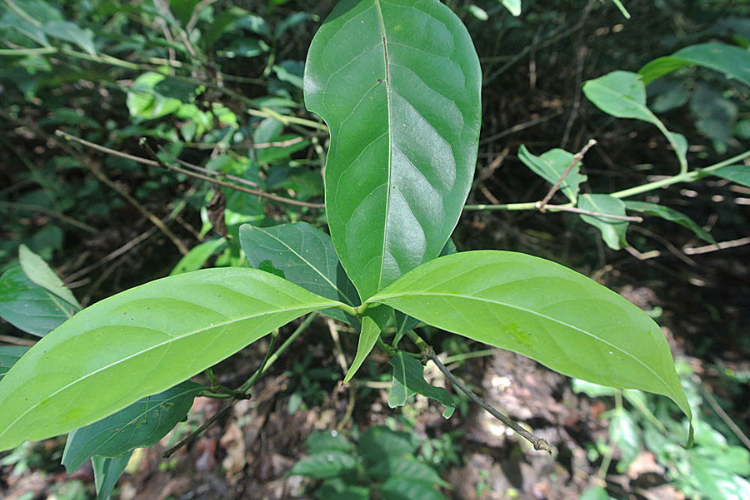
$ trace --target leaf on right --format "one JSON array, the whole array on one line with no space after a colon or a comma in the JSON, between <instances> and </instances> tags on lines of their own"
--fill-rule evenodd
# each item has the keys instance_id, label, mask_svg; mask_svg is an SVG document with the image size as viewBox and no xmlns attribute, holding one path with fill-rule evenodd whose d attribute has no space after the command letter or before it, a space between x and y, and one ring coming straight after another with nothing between
<instances>
[{"instance_id":1,"label":"leaf on right","mask_svg":"<svg viewBox=\"0 0 750 500\"><path fill-rule=\"evenodd\" d=\"M553 185L561 178L574 159L575 155L562 149L555 149L547 151L540 156L536 156L529 152L525 146L521 145L519 149L518 158L535 173ZM580 184L587 180L587 176L579 172L582 165L579 161L561 183L559 189L573 204L577 201Z\"/></svg>"},{"instance_id":2,"label":"leaf on right","mask_svg":"<svg viewBox=\"0 0 750 500\"><path fill-rule=\"evenodd\" d=\"M471 251L443 257L427 263L401 278L368 301L385 304L428 323L490 345L526 355L563 374L607 386L638 389L666 396L673 400L688 417L692 418L689 403L677 376L667 341L658 325L642 311L622 297L581 274L549 261L519 253L495 251Z\"/></svg>"},{"instance_id":3,"label":"leaf on right","mask_svg":"<svg viewBox=\"0 0 750 500\"><path fill-rule=\"evenodd\" d=\"M746 85L750 86L750 52L739 47L718 43L708 43L690 46L682 49L669 56L659 58L648 63L639 72L646 85L657 79L680 68L696 65L711 69L725 74L729 78L736 79Z\"/></svg>"},{"instance_id":4,"label":"leaf on right","mask_svg":"<svg viewBox=\"0 0 750 500\"><path fill-rule=\"evenodd\" d=\"M625 201L624 203L626 210L631 210L650 215L659 217L665 220L678 224L691 230L697 236L707 243L713 244L717 243L711 234L694 221L684 214L676 210L663 206L651 203L639 201Z\"/></svg>"}]
</instances>

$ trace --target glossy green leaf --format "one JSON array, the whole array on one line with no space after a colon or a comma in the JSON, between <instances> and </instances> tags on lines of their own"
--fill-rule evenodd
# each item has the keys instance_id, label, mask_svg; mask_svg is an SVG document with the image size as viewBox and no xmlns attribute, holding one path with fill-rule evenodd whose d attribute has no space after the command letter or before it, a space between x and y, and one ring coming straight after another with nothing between
<instances>
[{"instance_id":1,"label":"glossy green leaf","mask_svg":"<svg viewBox=\"0 0 750 500\"><path fill-rule=\"evenodd\" d=\"M717 176L747 187L750 187L750 165L733 165L724 167L711 171L710 175ZM705 173L709 173L704 171Z\"/></svg>"},{"instance_id":2,"label":"glossy green leaf","mask_svg":"<svg viewBox=\"0 0 750 500\"><path fill-rule=\"evenodd\" d=\"M19 246L19 259L21 267L28 278L37 285L40 286L71 304L75 305L77 309L81 308L80 304L72 293L63 283L60 279L43 259L31 251L27 246L23 244Z\"/></svg>"},{"instance_id":3,"label":"glossy green leaf","mask_svg":"<svg viewBox=\"0 0 750 500\"><path fill-rule=\"evenodd\" d=\"M364 300L417 265L437 257L456 224L471 184L475 165L480 124L481 73L477 56L465 27L450 9L436 0L341 0L312 41L305 69L305 99L308 109L321 115L329 125L331 136L325 175L327 214L333 241L343 265Z\"/></svg>"},{"instance_id":4,"label":"glossy green leaf","mask_svg":"<svg viewBox=\"0 0 750 500\"><path fill-rule=\"evenodd\" d=\"M620 250L621 248L629 246L626 240L626 234L628 223L629 222L596 215L583 215L579 215L583 221L599 229L607 246L615 250ZM596 194L585 194L580 197L578 203L578 208L599 214L605 214L619 216L625 216L625 205L623 201L610 195Z\"/></svg>"},{"instance_id":5,"label":"glossy green leaf","mask_svg":"<svg viewBox=\"0 0 750 500\"><path fill-rule=\"evenodd\" d=\"M323 478L334 477L347 471L351 471L357 469L357 461L355 457L342 451L331 450L322 453L311 455L297 462L289 473L292 475L297 475L316 478Z\"/></svg>"},{"instance_id":6,"label":"glossy green leaf","mask_svg":"<svg viewBox=\"0 0 750 500\"><path fill-rule=\"evenodd\" d=\"M471 251L443 257L427 263L406 275L367 301L383 303L438 327L498 347L514 351L532 358L563 374L608 386L640 389L670 397L689 418L692 412L677 376L667 342L659 327L642 311L622 297L580 274L550 261L517 253L494 251Z\"/></svg>"},{"instance_id":7,"label":"glossy green leaf","mask_svg":"<svg viewBox=\"0 0 750 500\"><path fill-rule=\"evenodd\" d=\"M31 334L39 336L44 336L75 314L78 309L75 305L69 303L49 291L34 283L26 276L21 267L14 267L5 272L0 278L0 316L19 329Z\"/></svg>"},{"instance_id":8,"label":"glossy green leaf","mask_svg":"<svg viewBox=\"0 0 750 500\"><path fill-rule=\"evenodd\" d=\"M412 500L416 499L425 500L448 500L444 495L437 490L434 484L429 482L416 480L401 476L393 476L383 483L380 488L383 500Z\"/></svg>"},{"instance_id":9,"label":"glossy green leaf","mask_svg":"<svg viewBox=\"0 0 750 500\"><path fill-rule=\"evenodd\" d=\"M358 294L339 261L329 235L307 223L300 222L265 228L261 228L247 224L240 227L240 242L244 252L253 267L260 268L262 263L269 263L276 269L282 272L286 279L306 289L323 297L340 301L353 307L360 304ZM354 324L358 323L339 309L331 309L323 312L335 319Z\"/></svg>"},{"instance_id":10,"label":"glossy green leaf","mask_svg":"<svg viewBox=\"0 0 750 500\"><path fill-rule=\"evenodd\" d=\"M521 0L500 0L501 3L510 11L513 16L520 16L522 9L522 5Z\"/></svg>"},{"instance_id":11,"label":"glossy green leaf","mask_svg":"<svg viewBox=\"0 0 750 500\"><path fill-rule=\"evenodd\" d=\"M689 229L700 238L708 243L715 244L715 240L708 231L704 230L700 225L685 215L673 209L652 203L637 201L625 201L624 203L627 210L631 210L659 217L665 220L676 223Z\"/></svg>"},{"instance_id":12,"label":"glossy green leaf","mask_svg":"<svg viewBox=\"0 0 750 500\"><path fill-rule=\"evenodd\" d=\"M615 71L597 79L588 81L583 85L583 91L587 98L601 110L615 117L641 120L656 125L665 136L672 146L683 170L687 168L687 161L683 149L675 139L674 134L670 133L659 119L649 109L646 104L646 95L645 86L640 75L634 73L622 71Z\"/></svg>"},{"instance_id":13,"label":"glossy green leaf","mask_svg":"<svg viewBox=\"0 0 750 500\"><path fill-rule=\"evenodd\" d=\"M0 384L0 450L12 448L25 439L40 440L84 426L109 415L143 397L163 391L222 360L271 331L308 312L338 306L338 302L321 297L268 273L252 269L230 268L203 270L157 280L116 295L80 312L36 344L6 375Z\"/></svg>"},{"instance_id":14,"label":"glossy green leaf","mask_svg":"<svg viewBox=\"0 0 750 500\"><path fill-rule=\"evenodd\" d=\"M218 238L203 242L191 249L189 253L181 258L170 274L172 276L201 269L210 258L221 250L226 244L226 238Z\"/></svg>"},{"instance_id":15,"label":"glossy green leaf","mask_svg":"<svg viewBox=\"0 0 750 500\"><path fill-rule=\"evenodd\" d=\"M97 500L108 500L111 496L113 490L118 480L127 466L132 455L132 451L116 458L94 457L92 460L95 478L95 485L97 493Z\"/></svg>"},{"instance_id":16,"label":"glossy green leaf","mask_svg":"<svg viewBox=\"0 0 750 500\"><path fill-rule=\"evenodd\" d=\"M702 66L725 74L729 78L735 78L746 85L750 85L750 52L739 47L717 43L707 43L687 47L669 56L659 58L646 64L639 72L646 84L651 82L677 69L692 65Z\"/></svg>"},{"instance_id":17,"label":"glossy green leaf","mask_svg":"<svg viewBox=\"0 0 750 500\"><path fill-rule=\"evenodd\" d=\"M390 361L393 368L393 384L388 399L388 405L392 408L403 406L411 395L417 393L436 400L445 407L443 418L450 418L456 408L452 397L445 388L430 385L424 378L424 367L418 360L399 351Z\"/></svg>"},{"instance_id":18,"label":"glossy green leaf","mask_svg":"<svg viewBox=\"0 0 750 500\"><path fill-rule=\"evenodd\" d=\"M386 323L392 314L392 310L384 306L379 306L371 309L367 309L361 317L361 328L356 355L346 375L343 383L348 383L359 369L377 342Z\"/></svg>"},{"instance_id":19,"label":"glossy green leaf","mask_svg":"<svg viewBox=\"0 0 750 500\"><path fill-rule=\"evenodd\" d=\"M138 448L153 446L185 418L192 405L194 397L204 388L199 384L187 381L160 393L146 397L103 419L70 433L63 454L62 463L70 474L75 471L87 460L93 456L117 457Z\"/></svg>"},{"instance_id":20,"label":"glossy green leaf","mask_svg":"<svg viewBox=\"0 0 750 500\"><path fill-rule=\"evenodd\" d=\"M8 371L30 348L26 346L0 346L0 381Z\"/></svg>"},{"instance_id":21,"label":"glossy green leaf","mask_svg":"<svg viewBox=\"0 0 750 500\"><path fill-rule=\"evenodd\" d=\"M574 155L562 149L555 149L545 152L540 156L536 156L530 153L523 144L521 144L518 155L520 160L535 173L551 184L556 184L574 159ZM560 190L571 202L575 203L577 199L580 184L587 180L587 176L580 173L580 168L583 164L579 162L566 177L560 185Z\"/></svg>"},{"instance_id":22,"label":"glossy green leaf","mask_svg":"<svg viewBox=\"0 0 750 500\"><path fill-rule=\"evenodd\" d=\"M92 56L96 56L96 51L94 46L93 33L90 29L83 29L71 22L65 21L49 21L44 26L45 33L50 37L66 41L74 44L88 52Z\"/></svg>"}]
</instances>

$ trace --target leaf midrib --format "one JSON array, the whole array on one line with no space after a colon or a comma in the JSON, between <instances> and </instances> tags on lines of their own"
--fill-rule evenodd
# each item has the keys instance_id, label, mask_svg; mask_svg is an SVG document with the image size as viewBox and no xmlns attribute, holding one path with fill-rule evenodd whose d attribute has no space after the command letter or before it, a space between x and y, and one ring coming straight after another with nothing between
<instances>
[{"instance_id":1,"label":"leaf midrib","mask_svg":"<svg viewBox=\"0 0 750 500\"><path fill-rule=\"evenodd\" d=\"M604 340L585 330L557 319L532 310L515 305L495 300L480 298L468 295L442 292L420 292L422 291L383 295L377 295L366 302L385 302L386 299L403 297L412 298L423 296L448 297L453 297L494 304L506 307L531 314L577 331L585 335L601 342L620 352L638 363L655 376L663 385L674 398L675 402L681 400L668 383L657 373L645 363L623 349Z\"/></svg>"},{"instance_id":2,"label":"leaf midrib","mask_svg":"<svg viewBox=\"0 0 750 500\"><path fill-rule=\"evenodd\" d=\"M283 312L292 312L302 310L334 307L341 302L335 301L331 301L321 304L309 304L302 307L287 308L274 311L268 311L252 315L245 316L187 333L178 337L171 337L167 340L144 349L102 367L73 381L57 390L48 396L42 399L30 407L13 421L0 433L0 437L5 436L16 424L20 420L44 402L50 400L59 394L89 378L131 359L135 358L143 354L173 342L193 336L211 329L222 327L238 322L260 317L265 315Z\"/></svg>"}]
</instances>

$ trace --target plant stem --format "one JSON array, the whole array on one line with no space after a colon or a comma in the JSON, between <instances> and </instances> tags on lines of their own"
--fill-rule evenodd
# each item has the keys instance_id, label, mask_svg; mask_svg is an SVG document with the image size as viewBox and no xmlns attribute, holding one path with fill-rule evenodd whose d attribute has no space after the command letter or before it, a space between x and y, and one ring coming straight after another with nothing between
<instances>
[{"instance_id":1,"label":"plant stem","mask_svg":"<svg viewBox=\"0 0 750 500\"><path fill-rule=\"evenodd\" d=\"M486 402L465 385L446 368L440 360L432 347L428 344L412 330L406 333L415 343L422 352L424 358L432 360L441 372L459 389L477 404L508 427L532 444L535 450L544 450L551 454L552 450L551 446L542 438L537 437L527 431L518 424Z\"/></svg>"}]
</instances>

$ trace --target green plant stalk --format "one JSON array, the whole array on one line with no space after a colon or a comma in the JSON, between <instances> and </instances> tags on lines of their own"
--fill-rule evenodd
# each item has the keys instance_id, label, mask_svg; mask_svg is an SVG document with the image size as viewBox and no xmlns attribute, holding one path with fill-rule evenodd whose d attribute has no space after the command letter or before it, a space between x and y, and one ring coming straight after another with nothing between
<instances>
[{"instance_id":1,"label":"green plant stalk","mask_svg":"<svg viewBox=\"0 0 750 500\"><path fill-rule=\"evenodd\" d=\"M638 186L615 192L610 194L610 196L621 199L652 191L656 189L679 183L687 183L695 181L702 175L739 162L750 157L750 150L728 159L705 168L695 170ZM463 210L484 211L513 211L536 210L537 206L536 202L525 202L523 203L518 203L495 205L488 205L484 204L474 205L466 205ZM546 206L545 210L552 212L558 211L554 207ZM573 207L572 202L559 206L564 207Z\"/></svg>"}]
</instances>

